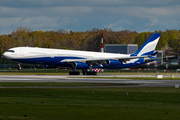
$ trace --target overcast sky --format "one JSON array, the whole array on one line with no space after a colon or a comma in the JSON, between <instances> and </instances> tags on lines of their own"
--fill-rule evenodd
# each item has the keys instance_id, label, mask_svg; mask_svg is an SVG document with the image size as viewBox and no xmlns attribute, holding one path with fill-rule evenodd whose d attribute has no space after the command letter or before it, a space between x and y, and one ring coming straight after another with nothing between
<instances>
[{"instance_id":1,"label":"overcast sky","mask_svg":"<svg viewBox=\"0 0 180 120\"><path fill-rule=\"evenodd\" d=\"M160 30L164 31L167 29L173 29L180 30L180 0L0 0L0 35L4 34L8 34L15 30L19 27L25 27L29 28L34 31L41 30L46 31L63 29L66 30L81 31L92 30L93 28L97 28L102 29L107 28L111 29L115 31L128 30L141 32L146 31L151 31Z\"/></svg>"}]
</instances>

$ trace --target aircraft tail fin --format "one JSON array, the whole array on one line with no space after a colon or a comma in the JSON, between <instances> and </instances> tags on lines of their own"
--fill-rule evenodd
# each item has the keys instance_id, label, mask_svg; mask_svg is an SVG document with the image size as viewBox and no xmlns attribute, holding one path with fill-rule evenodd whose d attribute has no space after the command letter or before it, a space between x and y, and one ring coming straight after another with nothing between
<instances>
[{"instance_id":1,"label":"aircraft tail fin","mask_svg":"<svg viewBox=\"0 0 180 120\"><path fill-rule=\"evenodd\" d=\"M153 55L155 49L160 37L161 33L154 33L147 39L149 40L145 40L147 41L135 52L130 55L132 56L140 56Z\"/></svg>"}]
</instances>

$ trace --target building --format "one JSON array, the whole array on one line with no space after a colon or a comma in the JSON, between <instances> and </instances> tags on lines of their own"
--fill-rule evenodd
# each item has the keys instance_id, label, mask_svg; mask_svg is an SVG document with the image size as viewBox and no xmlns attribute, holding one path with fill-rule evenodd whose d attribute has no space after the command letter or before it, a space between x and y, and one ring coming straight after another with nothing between
<instances>
[{"instance_id":1,"label":"building","mask_svg":"<svg viewBox=\"0 0 180 120\"><path fill-rule=\"evenodd\" d=\"M130 54L138 50L138 45L136 44L105 44L105 52L108 53L115 53L126 54Z\"/></svg>"},{"instance_id":2,"label":"building","mask_svg":"<svg viewBox=\"0 0 180 120\"><path fill-rule=\"evenodd\" d=\"M138 45L136 44L105 44L105 52L110 53L116 53L125 54L129 54L133 53L138 50ZM156 51L159 53L155 56L158 58L161 58L156 61L154 61L148 64L155 63L157 65L162 65L163 63L163 51Z\"/></svg>"},{"instance_id":3,"label":"building","mask_svg":"<svg viewBox=\"0 0 180 120\"><path fill-rule=\"evenodd\" d=\"M156 56L157 58L161 58L157 60L157 64L159 65L163 65L163 51L158 51L157 49L158 54Z\"/></svg>"}]
</instances>

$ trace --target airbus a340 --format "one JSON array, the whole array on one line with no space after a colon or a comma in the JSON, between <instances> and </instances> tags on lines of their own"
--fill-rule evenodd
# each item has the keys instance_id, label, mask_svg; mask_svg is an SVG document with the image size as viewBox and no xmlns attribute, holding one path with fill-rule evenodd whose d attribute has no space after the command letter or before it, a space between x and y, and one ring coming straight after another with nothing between
<instances>
[{"instance_id":1,"label":"airbus a340","mask_svg":"<svg viewBox=\"0 0 180 120\"><path fill-rule=\"evenodd\" d=\"M4 57L8 59L22 63L36 64L51 65L59 67L71 67L72 69L73 70L68 73L71 75L79 75L80 73L81 72L75 70L78 69L82 69L83 76L84 75L96 75L97 73L93 71L94 68L107 69L116 69L127 68L139 65L156 60L158 59L154 57L153 56L158 53L154 51L159 40L161 34L159 33L153 33L147 41L135 52L131 54L124 54L104 53L98 52L82 51L74 50L54 49L45 48L31 47L18 47L12 48L7 51L3 54Z\"/></svg>"}]
</instances>

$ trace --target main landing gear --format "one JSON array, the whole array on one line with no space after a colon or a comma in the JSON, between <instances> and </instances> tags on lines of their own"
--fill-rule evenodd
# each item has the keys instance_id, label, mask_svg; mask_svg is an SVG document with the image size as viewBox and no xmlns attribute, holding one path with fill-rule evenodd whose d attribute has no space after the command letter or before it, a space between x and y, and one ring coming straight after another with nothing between
<instances>
[{"instance_id":1,"label":"main landing gear","mask_svg":"<svg viewBox=\"0 0 180 120\"><path fill-rule=\"evenodd\" d=\"M83 73L86 73L82 75L97 75L97 72L93 71L92 68L93 66L91 62L87 63L89 64L89 70L91 71L87 71L87 69L83 69Z\"/></svg>"},{"instance_id":2,"label":"main landing gear","mask_svg":"<svg viewBox=\"0 0 180 120\"><path fill-rule=\"evenodd\" d=\"M72 68L73 70L69 72L69 75L80 75L80 72L78 70L77 72L74 64L72 64Z\"/></svg>"},{"instance_id":3,"label":"main landing gear","mask_svg":"<svg viewBox=\"0 0 180 120\"><path fill-rule=\"evenodd\" d=\"M89 71L85 74L88 75L97 75L97 72L91 71Z\"/></svg>"},{"instance_id":4,"label":"main landing gear","mask_svg":"<svg viewBox=\"0 0 180 120\"><path fill-rule=\"evenodd\" d=\"M85 75L97 75L97 72L92 71L88 71L86 72L82 72L84 76ZM71 71L70 70L69 75L80 75L80 72L78 71Z\"/></svg>"},{"instance_id":5,"label":"main landing gear","mask_svg":"<svg viewBox=\"0 0 180 120\"><path fill-rule=\"evenodd\" d=\"M97 72L93 71L92 68L92 63L89 63L90 68L89 66L90 71L87 71L87 69L82 69L82 74L85 75L97 75ZM72 68L73 70L69 72L69 75L80 75L80 72L75 70L77 69L76 68L74 64L72 64Z\"/></svg>"},{"instance_id":6,"label":"main landing gear","mask_svg":"<svg viewBox=\"0 0 180 120\"><path fill-rule=\"evenodd\" d=\"M82 72L83 75L97 75L97 72L93 71L88 71L83 69ZM80 72L78 71L72 70L74 71L70 71L69 74L70 75L80 75Z\"/></svg>"},{"instance_id":7,"label":"main landing gear","mask_svg":"<svg viewBox=\"0 0 180 120\"><path fill-rule=\"evenodd\" d=\"M80 75L80 72L78 71L71 71L70 70L69 75Z\"/></svg>"},{"instance_id":8,"label":"main landing gear","mask_svg":"<svg viewBox=\"0 0 180 120\"><path fill-rule=\"evenodd\" d=\"M93 71L88 71L84 69L82 71L83 75L97 75L97 72Z\"/></svg>"}]
</instances>

